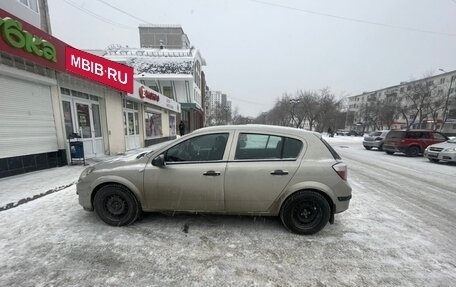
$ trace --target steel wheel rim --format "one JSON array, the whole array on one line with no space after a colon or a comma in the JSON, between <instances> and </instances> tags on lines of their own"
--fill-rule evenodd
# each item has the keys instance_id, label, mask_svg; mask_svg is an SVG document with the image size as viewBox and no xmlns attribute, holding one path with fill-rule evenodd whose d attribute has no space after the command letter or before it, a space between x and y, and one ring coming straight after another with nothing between
<instances>
[{"instance_id":1,"label":"steel wheel rim","mask_svg":"<svg viewBox=\"0 0 456 287\"><path fill-rule=\"evenodd\" d=\"M106 197L103 203L103 209L105 214L110 218L112 218L116 220L121 219L128 211L128 204L125 199L118 195L112 195L107 197Z\"/></svg>"},{"instance_id":2,"label":"steel wheel rim","mask_svg":"<svg viewBox=\"0 0 456 287\"><path fill-rule=\"evenodd\" d=\"M307 200L299 203L294 206L292 210L292 219L295 224L301 228L311 228L319 223L323 215L321 206L316 202L311 200Z\"/></svg>"}]
</instances>

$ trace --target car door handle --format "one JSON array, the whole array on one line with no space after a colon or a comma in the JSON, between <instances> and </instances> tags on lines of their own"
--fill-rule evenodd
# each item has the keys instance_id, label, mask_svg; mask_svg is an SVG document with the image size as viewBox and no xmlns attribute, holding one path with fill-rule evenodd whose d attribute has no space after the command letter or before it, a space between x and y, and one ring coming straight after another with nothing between
<instances>
[{"instance_id":1,"label":"car door handle","mask_svg":"<svg viewBox=\"0 0 456 287\"><path fill-rule=\"evenodd\" d=\"M211 170L209 171L208 171L202 174L205 176L220 176L221 174L220 172Z\"/></svg>"},{"instance_id":2,"label":"car door handle","mask_svg":"<svg viewBox=\"0 0 456 287\"><path fill-rule=\"evenodd\" d=\"M272 170L270 174L273 175L287 175L288 173L288 171L278 170L274 170L273 172Z\"/></svg>"}]
</instances>

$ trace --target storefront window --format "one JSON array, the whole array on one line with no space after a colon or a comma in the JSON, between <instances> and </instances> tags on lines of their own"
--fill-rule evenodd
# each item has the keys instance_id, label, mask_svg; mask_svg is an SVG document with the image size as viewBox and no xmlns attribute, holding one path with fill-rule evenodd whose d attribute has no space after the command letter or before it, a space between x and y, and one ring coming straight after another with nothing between
<instances>
[{"instance_id":1,"label":"storefront window","mask_svg":"<svg viewBox=\"0 0 456 287\"><path fill-rule=\"evenodd\" d=\"M90 118L89 105L85 104L78 103L76 104L77 114L77 118L80 129L81 134L83 138L90 138L92 137L91 133Z\"/></svg>"},{"instance_id":2,"label":"storefront window","mask_svg":"<svg viewBox=\"0 0 456 287\"><path fill-rule=\"evenodd\" d=\"M134 129L135 125L134 124L134 118L133 113L127 113L128 119L127 118L128 122L128 133L129 135L133 135L135 134Z\"/></svg>"},{"instance_id":3,"label":"storefront window","mask_svg":"<svg viewBox=\"0 0 456 287\"><path fill-rule=\"evenodd\" d=\"M63 109L64 119L65 125L65 129L67 137L72 133L73 133L72 110L71 112L71 103L67 101L63 101L62 103Z\"/></svg>"},{"instance_id":4,"label":"storefront window","mask_svg":"<svg viewBox=\"0 0 456 287\"><path fill-rule=\"evenodd\" d=\"M162 127L161 114L157 112L147 111L146 110L145 115L145 116L146 137L151 138L160 137L163 135L162 132Z\"/></svg>"},{"instance_id":5,"label":"storefront window","mask_svg":"<svg viewBox=\"0 0 456 287\"><path fill-rule=\"evenodd\" d=\"M134 113L135 119L135 130L136 134L139 134L139 126L138 113L136 112Z\"/></svg>"},{"instance_id":6,"label":"storefront window","mask_svg":"<svg viewBox=\"0 0 456 287\"><path fill-rule=\"evenodd\" d=\"M94 125L95 137L101 137L101 127L100 118L99 105L95 104L92 104L93 123Z\"/></svg>"},{"instance_id":7,"label":"storefront window","mask_svg":"<svg viewBox=\"0 0 456 287\"><path fill-rule=\"evenodd\" d=\"M176 134L176 116L174 115L169 115L169 136L175 136Z\"/></svg>"}]
</instances>

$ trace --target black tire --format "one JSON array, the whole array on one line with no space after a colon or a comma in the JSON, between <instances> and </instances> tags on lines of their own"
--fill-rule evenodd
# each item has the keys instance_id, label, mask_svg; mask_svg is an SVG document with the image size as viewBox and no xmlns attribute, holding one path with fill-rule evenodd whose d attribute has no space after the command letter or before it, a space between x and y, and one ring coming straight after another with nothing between
<instances>
[{"instance_id":1,"label":"black tire","mask_svg":"<svg viewBox=\"0 0 456 287\"><path fill-rule=\"evenodd\" d=\"M411 146L407 148L406 152L406 156L410 157L414 157L418 156L420 152L420 148L416 146Z\"/></svg>"},{"instance_id":2,"label":"black tire","mask_svg":"<svg viewBox=\"0 0 456 287\"><path fill-rule=\"evenodd\" d=\"M367 150L371 150L373 148L370 146L365 146L363 147Z\"/></svg>"},{"instance_id":3,"label":"black tire","mask_svg":"<svg viewBox=\"0 0 456 287\"><path fill-rule=\"evenodd\" d=\"M383 151L383 145L381 145L378 147L378 151Z\"/></svg>"},{"instance_id":4,"label":"black tire","mask_svg":"<svg viewBox=\"0 0 456 287\"><path fill-rule=\"evenodd\" d=\"M439 161L439 159L435 159L429 158L429 162L430 161L434 163L438 163Z\"/></svg>"},{"instance_id":5,"label":"black tire","mask_svg":"<svg viewBox=\"0 0 456 287\"><path fill-rule=\"evenodd\" d=\"M282 207L280 214L281 219L286 228L295 233L299 234L308 235L316 233L325 227L329 220L331 211L328 201L320 194L314 191L299 191L289 197L285 202Z\"/></svg>"},{"instance_id":6,"label":"black tire","mask_svg":"<svg viewBox=\"0 0 456 287\"><path fill-rule=\"evenodd\" d=\"M391 155L395 152L390 151L384 151L389 155Z\"/></svg>"},{"instance_id":7,"label":"black tire","mask_svg":"<svg viewBox=\"0 0 456 287\"><path fill-rule=\"evenodd\" d=\"M109 184L100 188L95 195L94 200L94 209L98 216L106 223L113 226L122 226L131 224L136 221L140 214L140 206L135 196L124 186L117 184Z\"/></svg>"}]
</instances>

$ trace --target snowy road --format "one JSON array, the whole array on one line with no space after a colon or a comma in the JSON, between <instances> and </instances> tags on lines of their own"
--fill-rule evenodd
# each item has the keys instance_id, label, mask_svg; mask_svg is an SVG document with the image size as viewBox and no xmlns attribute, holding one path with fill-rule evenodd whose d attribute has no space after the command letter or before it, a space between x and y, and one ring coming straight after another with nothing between
<instances>
[{"instance_id":1,"label":"snowy road","mask_svg":"<svg viewBox=\"0 0 456 287\"><path fill-rule=\"evenodd\" d=\"M400 155L390 156L382 152L363 150L359 139L347 137L328 139L349 166L349 181L353 188L353 198L349 211L336 216L336 222L314 236L298 236L287 232L277 218L264 218L180 215L172 217L150 213L141 221L132 226L116 228L105 225L92 213L83 211L77 203L74 186L0 213L0 286L272 286L454 286L456 281L456 165L434 164L422 158L408 158ZM184 225L189 225L188 233L183 232Z\"/></svg>"}]
</instances>

